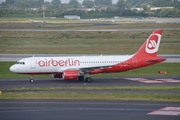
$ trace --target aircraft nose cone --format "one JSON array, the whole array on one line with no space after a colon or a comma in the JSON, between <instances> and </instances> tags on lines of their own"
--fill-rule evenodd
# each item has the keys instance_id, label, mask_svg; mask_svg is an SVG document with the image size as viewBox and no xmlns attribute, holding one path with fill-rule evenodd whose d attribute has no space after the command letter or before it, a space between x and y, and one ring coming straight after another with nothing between
<instances>
[{"instance_id":1,"label":"aircraft nose cone","mask_svg":"<svg viewBox=\"0 0 180 120\"><path fill-rule=\"evenodd\" d=\"M17 72L17 69L14 65L10 67L9 70L12 72Z\"/></svg>"}]
</instances>

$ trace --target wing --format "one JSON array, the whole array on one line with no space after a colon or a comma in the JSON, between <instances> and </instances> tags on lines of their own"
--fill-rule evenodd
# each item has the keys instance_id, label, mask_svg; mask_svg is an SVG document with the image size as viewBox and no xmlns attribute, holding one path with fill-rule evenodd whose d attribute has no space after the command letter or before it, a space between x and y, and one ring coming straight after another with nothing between
<instances>
[{"instance_id":1,"label":"wing","mask_svg":"<svg viewBox=\"0 0 180 120\"><path fill-rule=\"evenodd\" d=\"M104 66L89 66L75 67L69 67L71 68L67 67L60 68L56 71L59 72L63 72L65 70L77 70L87 73L93 70L102 69L106 68L110 68L115 65L106 65Z\"/></svg>"},{"instance_id":2,"label":"wing","mask_svg":"<svg viewBox=\"0 0 180 120\"><path fill-rule=\"evenodd\" d=\"M111 68L112 65L108 65L110 66L102 66L94 67L90 66L92 67L87 67L81 68L78 70L85 72L89 72L94 70L107 68Z\"/></svg>"}]
</instances>

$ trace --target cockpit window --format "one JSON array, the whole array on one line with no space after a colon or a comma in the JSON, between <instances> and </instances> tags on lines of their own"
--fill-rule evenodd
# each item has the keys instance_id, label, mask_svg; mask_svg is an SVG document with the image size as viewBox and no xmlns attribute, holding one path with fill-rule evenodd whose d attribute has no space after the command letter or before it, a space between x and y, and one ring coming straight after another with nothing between
<instances>
[{"instance_id":1,"label":"cockpit window","mask_svg":"<svg viewBox=\"0 0 180 120\"><path fill-rule=\"evenodd\" d=\"M25 62L18 62L15 64L25 65Z\"/></svg>"}]
</instances>

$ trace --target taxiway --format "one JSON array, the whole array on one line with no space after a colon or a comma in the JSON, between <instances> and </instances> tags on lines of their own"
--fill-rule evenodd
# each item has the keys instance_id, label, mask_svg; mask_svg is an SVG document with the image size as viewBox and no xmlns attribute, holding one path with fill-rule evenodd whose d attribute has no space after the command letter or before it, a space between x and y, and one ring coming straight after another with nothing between
<instances>
[{"instance_id":1,"label":"taxiway","mask_svg":"<svg viewBox=\"0 0 180 120\"><path fill-rule=\"evenodd\" d=\"M132 101L94 101L88 100L84 101L80 100L0 100L0 116L1 120L7 120L5 119L12 120L41 120L39 119L46 120L52 119L55 120L91 120L95 119L102 120L135 120L133 119L142 120L179 120L180 118L180 103L172 102L154 102Z\"/></svg>"},{"instance_id":2,"label":"taxiway","mask_svg":"<svg viewBox=\"0 0 180 120\"><path fill-rule=\"evenodd\" d=\"M92 87L99 86L144 86L162 85L160 86L167 85L180 86L180 76L166 77L158 76L160 77L116 77L98 78L93 78L93 82L91 83L79 82L81 81L76 80L70 81L66 81L61 79L49 78L36 78L34 82L35 83L31 83L30 84L29 79L0 79L0 87L1 89L14 88L23 88L21 87L30 88L37 87L41 88L46 87L68 87L77 86L77 87L88 86Z\"/></svg>"},{"instance_id":3,"label":"taxiway","mask_svg":"<svg viewBox=\"0 0 180 120\"><path fill-rule=\"evenodd\" d=\"M118 120L122 119L129 120L135 119L142 120L146 119L147 120L180 120L180 102L163 102L141 101L107 101L101 100L103 101L89 100L0 100L0 119L4 120L8 119L9 120L19 120L23 119L30 120L38 120L40 119L47 120L51 119L56 120L72 120L76 119L81 120L90 120L94 119L103 120ZM167 86L175 86L179 87L180 83L180 75L175 77L139 77L103 78L94 78L93 83L89 83L79 82L78 80L72 81L67 81L56 79L51 78L41 79L40 78L36 79L34 83L30 83L28 79L0 79L0 89L17 88L24 88L24 87L28 88L41 87L39 88L48 87L56 87L89 86L151 86L156 85ZM87 90L54 90L53 92L84 92L88 93L89 92L93 93L102 92L100 93L109 92L113 93L116 92L125 93L162 94L180 94L176 91L166 91L150 90L146 91L138 90ZM31 91L14 91L16 90L10 91L6 90L2 92L33 92ZM32 91L35 92L43 92L41 91Z\"/></svg>"}]
</instances>

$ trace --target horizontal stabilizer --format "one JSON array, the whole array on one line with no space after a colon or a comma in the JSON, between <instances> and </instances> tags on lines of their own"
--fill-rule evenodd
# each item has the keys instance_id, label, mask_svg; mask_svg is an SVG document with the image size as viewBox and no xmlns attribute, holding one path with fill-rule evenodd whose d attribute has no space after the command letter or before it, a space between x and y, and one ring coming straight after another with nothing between
<instances>
[{"instance_id":1,"label":"horizontal stabilizer","mask_svg":"<svg viewBox=\"0 0 180 120\"><path fill-rule=\"evenodd\" d=\"M161 62L166 60L166 59L162 57L158 57L158 58L146 60L146 62Z\"/></svg>"}]
</instances>

